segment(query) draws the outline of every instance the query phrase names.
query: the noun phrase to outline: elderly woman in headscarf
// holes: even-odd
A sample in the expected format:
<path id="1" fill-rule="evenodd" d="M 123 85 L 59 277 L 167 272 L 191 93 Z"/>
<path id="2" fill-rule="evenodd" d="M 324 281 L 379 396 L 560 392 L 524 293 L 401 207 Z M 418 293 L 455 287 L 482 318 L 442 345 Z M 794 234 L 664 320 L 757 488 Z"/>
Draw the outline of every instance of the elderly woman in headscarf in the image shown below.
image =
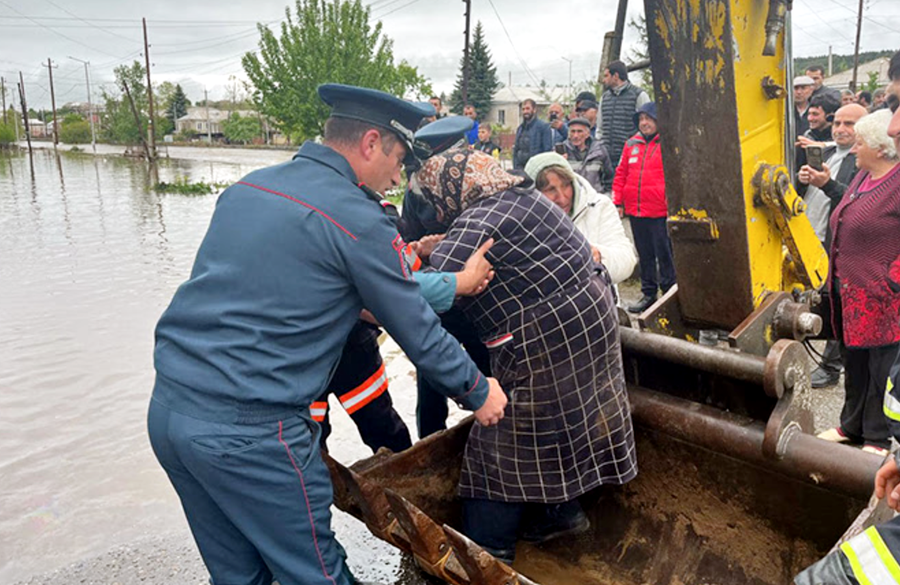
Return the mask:
<path id="1" fill-rule="evenodd" d="M 625 483 L 635 477 L 637 469 L 630 410 L 626 395 L 615 306 L 609 285 L 598 275 L 587 240 L 559 207 L 531 188 L 528 179 L 506 173 L 492 157 L 477 151 L 454 149 L 428 159 L 414 178 L 414 186 L 434 207 L 439 220 L 450 226 L 445 237 L 433 250 L 429 260 L 438 270 L 457 270 L 480 244 L 493 237 L 495 243 L 487 255 L 495 270 L 495 278 L 482 294 L 459 302 L 490 351 L 491 369 L 510 397 L 504 419 L 495 427 L 474 426 L 468 439 L 459 487 L 463 503 L 463 531 L 498 558 L 512 563 L 517 539 L 540 542 L 587 529 L 590 525 L 576 498 L 600 485 Z"/>
<path id="2" fill-rule="evenodd" d="M 526 165 L 525 172 L 535 183 L 535 187 L 563 210 L 587 239 L 591 247 L 594 261 L 605 266 L 614 285 L 623 281 L 631 275 L 637 262 L 634 249 L 626 234 L 617 210 L 609 197 L 598 193 L 586 178 L 576 173 L 565 158 L 553 151 L 533 156 Z"/>

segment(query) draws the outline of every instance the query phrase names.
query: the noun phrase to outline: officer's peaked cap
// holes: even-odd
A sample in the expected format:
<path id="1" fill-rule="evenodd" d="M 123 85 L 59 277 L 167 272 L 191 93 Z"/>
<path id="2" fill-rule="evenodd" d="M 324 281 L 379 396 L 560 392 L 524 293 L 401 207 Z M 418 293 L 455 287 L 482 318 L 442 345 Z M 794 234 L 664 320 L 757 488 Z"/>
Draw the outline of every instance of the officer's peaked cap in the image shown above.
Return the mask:
<path id="1" fill-rule="evenodd" d="M 319 97 L 332 108 L 331 116 L 352 119 L 371 124 L 390 130 L 402 139 L 407 146 L 409 154 L 415 153 L 419 155 L 426 154 L 416 147 L 414 133 L 422 118 L 434 116 L 436 111 L 430 104 L 408 102 L 387 93 L 374 89 L 337 84 L 323 84 L 318 87 Z"/>
<path id="2" fill-rule="evenodd" d="M 463 116 L 450 116 L 430 123 L 418 130 L 415 135 L 416 140 L 424 143 L 436 154 L 448 149 L 462 139 L 474 127 L 474 121 L 470 118 Z"/>

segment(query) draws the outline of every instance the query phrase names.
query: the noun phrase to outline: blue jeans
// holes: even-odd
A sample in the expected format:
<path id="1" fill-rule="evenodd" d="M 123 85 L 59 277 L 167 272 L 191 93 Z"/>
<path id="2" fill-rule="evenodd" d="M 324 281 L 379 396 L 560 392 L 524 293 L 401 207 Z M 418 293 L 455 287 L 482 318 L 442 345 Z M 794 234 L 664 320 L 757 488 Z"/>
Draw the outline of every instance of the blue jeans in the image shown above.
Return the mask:
<path id="1" fill-rule="evenodd" d="M 207 422 L 174 412 L 152 399 L 148 416 L 148 430 L 154 452 L 178 494 L 194 537 L 214 585 L 270 585 L 275 578 L 283 585 L 350 585 L 344 554 L 331 529 L 332 488 L 328 471 L 320 455 L 317 424 L 305 412 L 286 420 L 255 424 L 231 424 Z"/>

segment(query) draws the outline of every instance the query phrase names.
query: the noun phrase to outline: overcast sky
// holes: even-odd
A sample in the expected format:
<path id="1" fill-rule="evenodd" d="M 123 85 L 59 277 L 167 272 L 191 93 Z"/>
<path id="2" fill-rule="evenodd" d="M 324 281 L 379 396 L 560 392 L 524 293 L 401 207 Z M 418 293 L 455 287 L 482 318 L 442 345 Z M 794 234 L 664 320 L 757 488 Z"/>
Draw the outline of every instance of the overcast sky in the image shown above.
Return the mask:
<path id="1" fill-rule="evenodd" d="M 251 2 L 224 2 L 220 0 L 153 0 L 144 3 L 116 0 L 0 0 L 0 74 L 14 84 L 20 69 L 25 77 L 29 106 L 39 108 L 50 104 L 46 58 L 53 59 L 58 104 L 85 99 L 83 66 L 69 57 L 90 60 L 95 87 L 112 80 L 112 67 L 142 57 L 141 17 L 147 17 L 150 37 L 153 81 L 180 82 L 191 100 L 201 99 L 206 86 L 212 99 L 224 99 L 230 76 L 243 77 L 239 56 L 257 46 L 256 22 L 276 23 L 284 18 L 285 0 L 255 0 Z M 568 84 L 570 59 L 574 83 L 596 77 L 604 33 L 613 28 L 618 0 L 472 0 L 472 22 L 481 21 L 502 82 L 523 85 L 545 78 L 549 84 Z M 364 0 L 393 41 L 396 59 L 406 59 L 431 80 L 437 92 L 452 90 L 463 48 L 464 3 L 460 0 Z M 822 55 L 832 46 L 835 53 L 853 53 L 857 0 L 794 0 L 794 56 Z M 861 47 L 862 51 L 900 49 L 900 12 L 898 0 L 867 0 Z M 630 0 L 629 12 L 632 17 L 643 12 L 643 1 Z M 630 28 L 625 34 L 625 55 L 637 35 Z"/>

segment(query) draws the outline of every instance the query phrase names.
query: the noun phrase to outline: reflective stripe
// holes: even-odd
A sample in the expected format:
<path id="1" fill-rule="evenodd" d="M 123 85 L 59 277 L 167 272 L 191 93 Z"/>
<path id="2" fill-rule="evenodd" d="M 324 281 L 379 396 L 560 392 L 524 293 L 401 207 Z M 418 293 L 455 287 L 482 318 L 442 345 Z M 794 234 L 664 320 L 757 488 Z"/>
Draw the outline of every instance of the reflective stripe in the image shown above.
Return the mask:
<path id="1" fill-rule="evenodd" d="M 408 243 L 404 249 L 404 255 L 407 261 L 413 272 L 419 271 L 422 266 L 422 262 L 416 253 L 415 253 L 412 248 Z"/>
<path id="2" fill-rule="evenodd" d="M 900 568 L 875 527 L 871 527 L 861 534 L 841 545 L 841 550 L 846 556 L 850 563 L 855 578 L 859 581 L 860 585 L 875 585 L 895 583 L 900 582 Z"/>
<path id="3" fill-rule="evenodd" d="M 364 382 L 349 392 L 341 396 L 340 400 L 345 410 L 350 414 L 352 414 L 369 403 L 383 393 L 388 388 L 388 380 L 386 374 L 384 365 L 382 364 L 375 373 Z"/>
<path id="4" fill-rule="evenodd" d="M 327 414 L 328 404 L 327 402 L 313 402 L 310 408 L 310 414 L 313 419 L 318 422 L 323 422 Z"/>
<path id="5" fill-rule="evenodd" d="M 490 349 L 498 347 L 513 340 L 513 335 L 510 333 L 506 334 L 486 342 L 485 346 Z"/>
<path id="6" fill-rule="evenodd" d="M 893 380 L 889 377 L 887 381 L 883 406 L 883 411 L 886 416 L 891 419 L 900 422 L 900 402 L 890 393 L 894 388 Z"/>

